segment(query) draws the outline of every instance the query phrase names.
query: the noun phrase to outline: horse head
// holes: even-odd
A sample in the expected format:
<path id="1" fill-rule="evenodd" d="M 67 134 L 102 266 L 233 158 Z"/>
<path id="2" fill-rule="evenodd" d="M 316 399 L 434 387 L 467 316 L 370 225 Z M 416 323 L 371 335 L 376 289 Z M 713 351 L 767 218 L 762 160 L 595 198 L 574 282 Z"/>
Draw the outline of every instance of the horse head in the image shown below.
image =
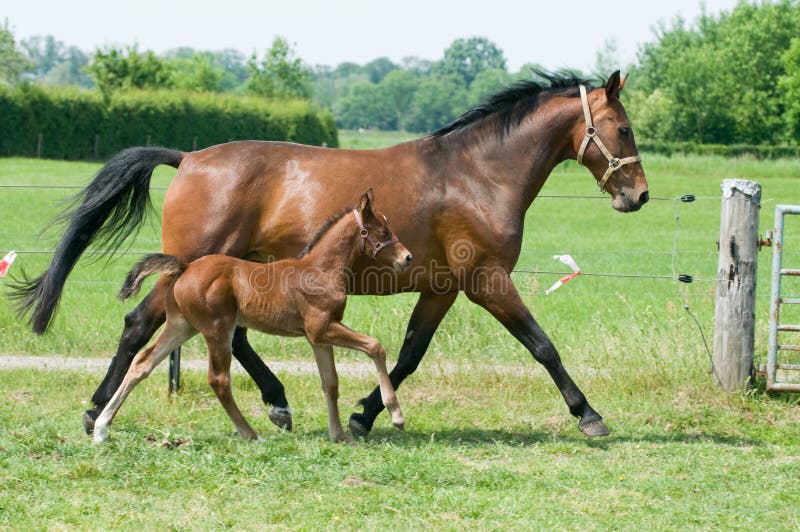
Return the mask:
<path id="1" fill-rule="evenodd" d="M 364 253 L 383 264 L 390 265 L 397 271 L 405 270 L 409 267 L 413 257 L 409 250 L 403 245 L 388 226 L 388 219 L 374 208 L 374 195 L 371 187 L 360 198 L 357 206 L 353 211 L 359 226 L 362 240 L 362 248 Z"/>
<path id="2" fill-rule="evenodd" d="M 587 167 L 596 179 L 601 190 L 606 191 L 612 196 L 612 208 L 621 212 L 630 212 L 639 210 L 649 199 L 648 187 L 630 123 L 625 110 L 618 97 L 628 76 L 620 78 L 620 71 L 615 71 L 608 80 L 605 86 L 587 93 L 583 85 L 580 89 L 583 110 L 582 123 L 576 130 L 574 137 L 578 162 Z"/>

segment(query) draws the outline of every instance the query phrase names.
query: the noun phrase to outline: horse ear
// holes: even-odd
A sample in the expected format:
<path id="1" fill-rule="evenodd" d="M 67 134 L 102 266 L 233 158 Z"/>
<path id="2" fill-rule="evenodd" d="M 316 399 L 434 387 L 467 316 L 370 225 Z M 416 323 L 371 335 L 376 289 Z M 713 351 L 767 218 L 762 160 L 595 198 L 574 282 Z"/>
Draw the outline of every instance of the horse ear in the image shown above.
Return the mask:
<path id="1" fill-rule="evenodd" d="M 373 189 L 369 188 L 364 194 L 361 198 L 359 202 L 359 210 L 363 212 L 370 210 L 374 199 Z"/>
<path id="2" fill-rule="evenodd" d="M 618 98 L 623 85 L 624 85 L 624 81 L 621 82 L 620 77 L 620 72 L 621 71 L 617 70 L 610 76 L 606 84 L 605 88 L 607 99 L 610 100 Z"/>

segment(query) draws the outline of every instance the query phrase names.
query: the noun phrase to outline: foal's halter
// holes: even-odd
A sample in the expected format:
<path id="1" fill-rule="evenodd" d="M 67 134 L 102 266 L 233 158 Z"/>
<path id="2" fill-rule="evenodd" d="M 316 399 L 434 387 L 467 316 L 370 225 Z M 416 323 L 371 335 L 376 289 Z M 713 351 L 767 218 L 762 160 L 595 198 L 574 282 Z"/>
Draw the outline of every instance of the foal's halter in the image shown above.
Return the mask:
<path id="1" fill-rule="evenodd" d="M 363 252 L 375 259 L 379 251 L 400 241 L 392 232 L 390 239 L 383 241 L 377 241 L 373 239 L 364 225 L 360 214 L 357 209 L 352 209 L 360 230 L 360 235 L 363 240 Z M 366 246 L 368 242 L 372 247 L 372 252 L 367 251 Z"/>
<path id="2" fill-rule="evenodd" d="M 598 184 L 601 192 L 605 191 L 607 181 L 615 171 L 625 165 L 641 161 L 641 157 L 637 155 L 621 159 L 614 157 L 606 147 L 599 137 L 593 123 L 585 86 L 580 84 L 579 88 L 586 126 L 586 132 L 577 155 L 577 163 L 583 164 L 582 160 L 585 150 L 592 139 L 608 161 L 608 167 Z"/>

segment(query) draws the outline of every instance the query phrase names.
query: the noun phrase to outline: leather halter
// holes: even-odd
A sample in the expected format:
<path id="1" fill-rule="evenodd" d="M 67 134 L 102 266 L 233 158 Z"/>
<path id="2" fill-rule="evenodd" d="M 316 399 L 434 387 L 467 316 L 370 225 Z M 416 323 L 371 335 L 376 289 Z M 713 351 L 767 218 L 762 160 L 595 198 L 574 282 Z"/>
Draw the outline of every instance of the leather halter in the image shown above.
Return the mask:
<path id="1" fill-rule="evenodd" d="M 379 251 L 400 241 L 392 232 L 390 239 L 383 241 L 377 241 L 373 239 L 364 225 L 360 214 L 356 208 L 352 210 L 360 230 L 360 235 L 363 240 L 363 252 L 375 259 Z M 366 244 L 367 242 L 373 247 L 371 252 L 367 251 Z"/>
<path id="2" fill-rule="evenodd" d="M 582 160 L 585 151 L 590 141 L 594 140 L 597 146 L 608 160 L 608 167 L 598 183 L 601 192 L 605 191 L 607 181 L 615 171 L 625 165 L 641 161 L 641 157 L 637 155 L 621 159 L 613 156 L 601 140 L 598 135 L 593 123 L 585 86 L 581 84 L 579 87 L 584 117 L 586 125 L 586 132 L 577 155 L 577 163 L 583 164 Z"/>

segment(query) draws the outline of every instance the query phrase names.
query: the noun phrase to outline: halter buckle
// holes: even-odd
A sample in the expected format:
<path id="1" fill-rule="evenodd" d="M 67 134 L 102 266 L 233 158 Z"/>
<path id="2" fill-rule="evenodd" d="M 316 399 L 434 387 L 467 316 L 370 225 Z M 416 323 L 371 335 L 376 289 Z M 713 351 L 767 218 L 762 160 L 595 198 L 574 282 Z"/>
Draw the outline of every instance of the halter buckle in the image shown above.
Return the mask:
<path id="1" fill-rule="evenodd" d="M 622 167 L 622 163 L 620 159 L 615 157 L 609 160 L 609 168 L 613 171 L 615 171 Z"/>
<path id="2" fill-rule="evenodd" d="M 596 130 L 594 126 L 587 126 L 586 131 L 586 136 L 592 138 L 596 136 Z"/>

